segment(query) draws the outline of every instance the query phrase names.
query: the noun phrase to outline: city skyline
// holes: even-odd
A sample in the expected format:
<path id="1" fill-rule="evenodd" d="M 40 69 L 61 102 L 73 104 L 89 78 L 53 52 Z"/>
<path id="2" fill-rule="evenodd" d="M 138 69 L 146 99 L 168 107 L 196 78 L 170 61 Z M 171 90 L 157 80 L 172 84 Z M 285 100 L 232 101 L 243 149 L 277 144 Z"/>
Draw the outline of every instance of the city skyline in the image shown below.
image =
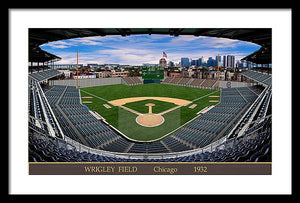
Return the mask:
<path id="1" fill-rule="evenodd" d="M 206 60 L 210 57 L 214 58 L 219 54 L 220 56 L 227 55 L 236 55 L 236 61 L 252 53 L 260 48 L 261 46 L 248 42 L 223 38 L 210 37 L 180 36 L 177 37 L 165 35 L 134 35 L 125 37 L 119 36 L 91 37 L 79 38 L 50 42 L 41 46 L 42 49 L 48 52 L 56 55 L 62 58 L 57 64 L 71 64 L 77 62 L 77 47 L 79 51 L 79 63 L 84 64 L 116 64 L 141 65 L 145 63 L 158 64 L 159 59 L 163 57 L 163 52 L 167 53 L 167 61 L 171 61 L 178 64 L 182 58 L 198 59 L 202 57 Z"/>

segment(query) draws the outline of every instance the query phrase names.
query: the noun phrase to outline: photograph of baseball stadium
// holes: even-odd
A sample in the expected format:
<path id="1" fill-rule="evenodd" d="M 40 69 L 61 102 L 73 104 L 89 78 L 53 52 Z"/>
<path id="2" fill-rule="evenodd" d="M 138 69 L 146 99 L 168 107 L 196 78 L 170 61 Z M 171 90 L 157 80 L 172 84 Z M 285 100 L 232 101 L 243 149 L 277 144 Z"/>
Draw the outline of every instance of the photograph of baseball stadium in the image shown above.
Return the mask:
<path id="1" fill-rule="evenodd" d="M 28 81 L 28 110 L 29 162 L 31 167 L 35 167 L 40 162 L 69 162 L 74 163 L 97 162 L 178 163 L 190 162 L 253 163 L 271 163 L 272 117 L 272 64 L 271 55 L 272 29 L 268 28 L 30 28 L 28 32 L 29 36 Z"/>
<path id="2" fill-rule="evenodd" d="M 9 194 L 118 194 L 168 194 L 172 195 L 191 194 L 239 194 L 292 194 L 292 145 L 296 143 L 292 139 L 292 76 L 298 76 L 292 73 L 292 38 L 291 9 L 96 9 L 23 9 L 17 8 L 8 10 L 9 24 L 9 109 L 9 159 L 8 168 Z"/>

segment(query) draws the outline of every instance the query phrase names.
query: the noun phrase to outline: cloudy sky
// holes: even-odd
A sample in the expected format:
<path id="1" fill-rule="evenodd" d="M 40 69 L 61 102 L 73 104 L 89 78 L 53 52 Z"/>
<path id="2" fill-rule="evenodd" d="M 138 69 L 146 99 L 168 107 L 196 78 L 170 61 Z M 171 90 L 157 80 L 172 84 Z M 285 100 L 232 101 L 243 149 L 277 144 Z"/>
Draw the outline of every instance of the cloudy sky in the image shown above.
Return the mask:
<path id="1" fill-rule="evenodd" d="M 180 36 L 176 37 L 167 35 L 133 35 L 125 37 L 117 36 L 107 36 L 103 37 L 99 36 L 95 37 L 77 38 L 47 43 L 41 46 L 42 49 L 48 52 L 57 55 L 63 59 L 56 64 L 75 64 L 77 60 L 77 47 L 79 51 L 79 63 L 84 64 L 93 64 L 91 63 L 103 64 L 114 63 L 132 65 L 141 65 L 144 63 L 151 63 L 158 64 L 159 59 L 162 57 L 162 51 L 166 52 L 168 61 L 179 62 L 182 57 L 197 59 L 203 56 L 206 60 L 209 56 L 215 58 L 218 54 L 223 55 L 235 55 L 237 60 L 238 60 L 252 53 L 260 48 L 260 46 L 252 43 L 236 40 L 232 40 L 223 38 L 207 37 L 202 36 L 198 37 L 192 36 Z"/>

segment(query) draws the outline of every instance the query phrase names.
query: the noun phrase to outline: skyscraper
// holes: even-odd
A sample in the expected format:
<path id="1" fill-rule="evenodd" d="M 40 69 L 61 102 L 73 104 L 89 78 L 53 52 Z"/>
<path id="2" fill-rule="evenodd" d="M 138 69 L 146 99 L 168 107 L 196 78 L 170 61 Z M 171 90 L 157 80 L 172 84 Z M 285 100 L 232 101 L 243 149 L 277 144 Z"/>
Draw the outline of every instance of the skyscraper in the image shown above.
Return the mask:
<path id="1" fill-rule="evenodd" d="M 216 55 L 216 59 L 215 64 L 216 62 L 215 66 L 217 66 L 218 65 L 218 61 L 219 61 L 219 66 L 221 66 L 221 57 L 220 55 L 218 60 L 218 55 L 217 57 Z"/>
<path id="2" fill-rule="evenodd" d="M 213 58 L 211 57 L 209 57 L 207 61 L 207 66 L 214 66 L 215 64 L 215 62 Z"/>
<path id="3" fill-rule="evenodd" d="M 181 58 L 181 67 L 189 67 L 190 65 L 189 58 Z"/>
<path id="4" fill-rule="evenodd" d="M 191 65 L 194 66 L 192 65 L 197 66 L 198 66 L 198 60 L 191 60 Z"/>
<path id="5" fill-rule="evenodd" d="M 199 66 L 203 66 L 204 62 L 205 62 L 203 56 L 202 57 L 198 59 L 198 61 L 197 65 Z"/>
<path id="6" fill-rule="evenodd" d="M 231 55 L 227 55 L 227 67 L 234 68 L 235 66 L 235 56 Z"/>
<path id="7" fill-rule="evenodd" d="M 223 67 L 227 67 L 227 58 L 224 54 L 223 59 Z"/>

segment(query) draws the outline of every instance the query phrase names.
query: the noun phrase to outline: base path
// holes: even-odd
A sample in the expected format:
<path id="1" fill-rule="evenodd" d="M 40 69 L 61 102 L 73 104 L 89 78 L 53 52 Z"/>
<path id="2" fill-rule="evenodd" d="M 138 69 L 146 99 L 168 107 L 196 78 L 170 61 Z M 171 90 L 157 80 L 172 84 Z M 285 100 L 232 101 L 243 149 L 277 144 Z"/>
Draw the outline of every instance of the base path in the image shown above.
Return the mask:
<path id="1" fill-rule="evenodd" d="M 176 106 L 160 113 L 159 114 L 159 115 L 163 115 L 170 112 L 175 110 L 181 107 L 182 106 Z"/>
<path id="2" fill-rule="evenodd" d="M 112 107 L 106 104 L 103 104 L 104 107 L 108 109 L 109 109 L 111 108 Z"/>
<path id="3" fill-rule="evenodd" d="M 193 102 L 187 100 L 174 98 L 162 97 L 134 97 L 130 98 L 126 98 L 109 101 L 107 102 L 113 106 L 117 106 L 123 109 L 138 115 L 136 118 L 136 123 L 142 126 L 147 127 L 155 127 L 160 125 L 164 123 L 165 119 L 162 115 L 177 109 L 183 106 L 187 106 L 187 105 L 192 103 Z M 140 113 L 134 110 L 124 106 L 127 103 L 135 102 L 139 101 L 143 101 L 144 100 L 156 100 L 165 102 L 174 103 L 176 106 L 167 110 L 157 114 L 153 114 L 152 111 L 152 107 L 156 106 L 152 103 L 148 103 L 144 105 L 148 107 L 149 107 L 149 113 L 145 114 Z"/>
<path id="4" fill-rule="evenodd" d="M 128 111 L 133 113 L 137 115 L 143 115 L 141 113 L 127 107 L 123 106 L 118 106 L 121 108 Z"/>
<path id="5" fill-rule="evenodd" d="M 191 104 L 193 105 L 189 106 L 190 109 L 194 109 L 197 105 L 198 104 Z"/>
<path id="6" fill-rule="evenodd" d="M 185 106 L 193 102 L 187 100 L 174 98 L 164 97 L 132 97 L 130 98 L 126 98 L 120 99 L 109 101 L 109 103 L 115 106 L 121 106 L 127 103 L 136 102 L 136 101 L 151 100 L 155 100 L 167 102 L 173 103 L 180 106 Z"/>

